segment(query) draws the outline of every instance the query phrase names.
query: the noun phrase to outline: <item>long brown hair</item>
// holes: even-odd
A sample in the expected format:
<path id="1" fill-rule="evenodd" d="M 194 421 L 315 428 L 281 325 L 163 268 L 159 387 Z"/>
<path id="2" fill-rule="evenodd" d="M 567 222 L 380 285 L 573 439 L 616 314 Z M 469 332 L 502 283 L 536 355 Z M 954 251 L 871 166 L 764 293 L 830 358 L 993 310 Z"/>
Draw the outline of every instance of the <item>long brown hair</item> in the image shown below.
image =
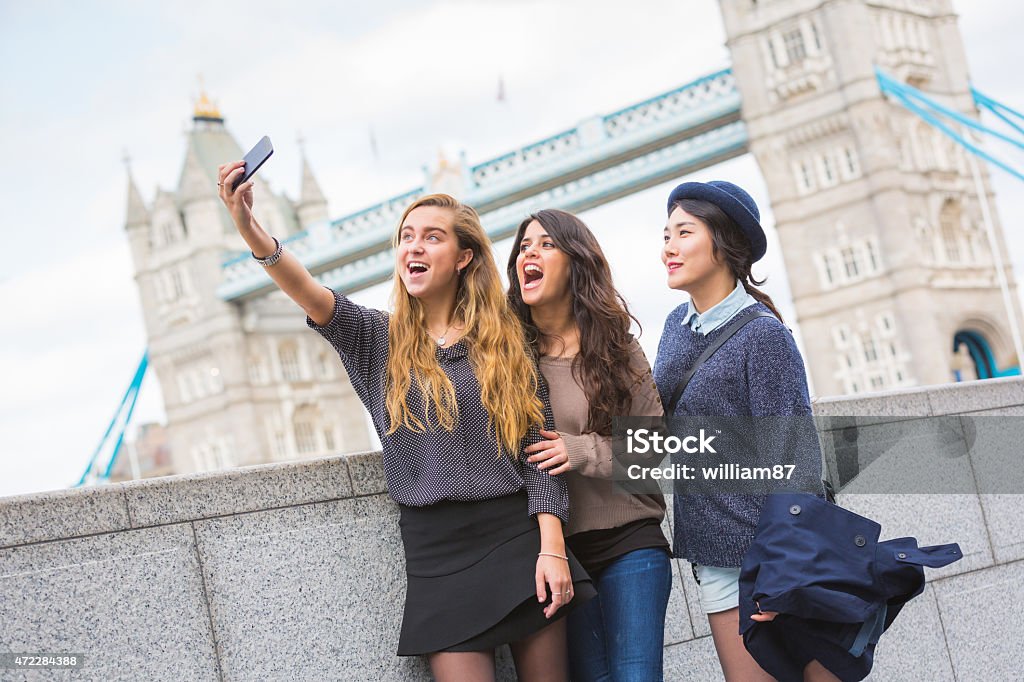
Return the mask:
<path id="1" fill-rule="evenodd" d="M 481 390 L 481 399 L 489 417 L 488 429 L 496 438 L 499 454 L 503 449 L 516 459 L 519 455 L 520 442 L 531 425 L 544 426 L 543 404 L 537 396 L 538 380 L 536 368 L 531 359 L 521 323 L 508 306 L 492 251 L 492 246 L 474 209 L 445 194 L 422 196 L 406 209 L 395 233 L 393 244 L 397 248 L 401 229 L 412 210 L 425 205 L 450 210 L 459 249 L 472 249 L 473 257 L 460 275 L 453 318 L 462 323 L 471 361 Z M 441 429 L 452 430 L 458 419 L 458 405 L 454 387 L 439 365 L 435 355 L 437 346 L 426 331 L 425 312 L 421 301 L 409 294 L 396 266 L 393 283 L 392 304 L 394 312 L 389 320 L 389 351 L 386 382 L 386 402 L 392 433 L 402 426 L 419 432 L 432 427 L 430 415 Z M 424 415 L 413 415 L 406 400 L 413 380 L 424 400 Z"/>
<path id="2" fill-rule="evenodd" d="M 757 280 L 751 274 L 753 259 L 751 244 L 738 225 L 721 209 L 716 205 L 706 201 L 694 199 L 683 199 L 674 203 L 670 212 L 677 207 L 703 221 L 709 229 L 712 237 L 714 255 L 724 260 L 735 278 L 741 282 L 745 290 L 755 299 L 766 306 L 783 323 L 783 319 L 769 295 L 755 287 L 763 285 L 767 279 Z"/>
<path id="3" fill-rule="evenodd" d="M 573 373 L 584 389 L 589 402 L 587 431 L 611 436 L 612 417 L 629 414 L 633 390 L 640 377 L 633 368 L 633 341 L 629 331 L 632 322 L 640 323 L 630 312 L 625 301 L 614 286 L 608 261 L 594 235 L 578 217 L 560 210 L 548 209 L 533 213 L 521 223 L 516 234 L 507 267 L 509 283 L 508 296 L 511 305 L 525 325 L 528 340 L 537 354 L 541 343 L 551 342 L 533 323 L 531 308 L 522 299 L 516 264 L 520 243 L 529 224 L 536 220 L 542 226 L 557 248 L 567 255 L 570 266 L 569 293 L 572 299 L 572 313 L 579 331 L 580 350 L 573 362 Z"/>

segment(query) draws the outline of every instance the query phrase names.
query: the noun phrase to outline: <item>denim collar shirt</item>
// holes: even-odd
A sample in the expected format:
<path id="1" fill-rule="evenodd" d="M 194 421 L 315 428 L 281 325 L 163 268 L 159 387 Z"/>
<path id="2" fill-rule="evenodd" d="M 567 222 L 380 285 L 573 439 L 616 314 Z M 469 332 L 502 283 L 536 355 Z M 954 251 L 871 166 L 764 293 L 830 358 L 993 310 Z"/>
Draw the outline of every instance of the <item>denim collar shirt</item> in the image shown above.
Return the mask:
<path id="1" fill-rule="evenodd" d="M 686 315 L 682 318 L 682 324 L 687 326 L 694 332 L 706 335 L 731 319 L 741 310 L 758 302 L 745 289 L 738 279 L 734 290 L 724 299 L 703 313 L 696 312 L 691 299 Z"/>

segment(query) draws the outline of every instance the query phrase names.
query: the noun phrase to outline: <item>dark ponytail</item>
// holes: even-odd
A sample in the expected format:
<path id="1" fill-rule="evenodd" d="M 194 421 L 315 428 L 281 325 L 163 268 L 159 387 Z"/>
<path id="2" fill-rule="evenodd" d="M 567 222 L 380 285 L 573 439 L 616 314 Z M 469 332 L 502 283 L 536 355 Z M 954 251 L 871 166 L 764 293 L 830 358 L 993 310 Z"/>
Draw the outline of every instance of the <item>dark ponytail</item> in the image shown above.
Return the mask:
<path id="1" fill-rule="evenodd" d="M 715 257 L 723 259 L 736 279 L 740 281 L 747 293 L 764 305 L 784 324 L 783 318 L 769 296 L 756 287 L 763 285 L 766 279 L 756 280 L 751 273 L 753 258 L 750 242 L 736 223 L 716 205 L 706 201 L 694 199 L 682 199 L 673 204 L 673 210 L 677 207 L 703 221 L 708 227 L 711 233 Z"/>

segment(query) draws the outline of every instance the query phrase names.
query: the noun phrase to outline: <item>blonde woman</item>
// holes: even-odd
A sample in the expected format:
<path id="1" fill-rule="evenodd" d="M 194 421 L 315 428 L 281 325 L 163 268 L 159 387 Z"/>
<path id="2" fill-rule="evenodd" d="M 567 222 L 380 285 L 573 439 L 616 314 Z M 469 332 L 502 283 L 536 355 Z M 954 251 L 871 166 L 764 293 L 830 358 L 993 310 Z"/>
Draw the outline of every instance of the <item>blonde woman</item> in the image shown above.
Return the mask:
<path id="1" fill-rule="evenodd" d="M 398 655 L 427 655 L 436 680 L 494 680 L 494 647 L 509 642 L 521 680 L 566 680 L 565 607 L 595 594 L 584 571 L 566 549 L 561 525 L 568 519 L 565 481 L 539 470 L 522 456 L 523 448 L 542 439 L 538 429 L 552 426 L 546 391 L 528 354 L 521 324 L 508 307 L 488 239 L 474 210 L 447 195 L 429 195 L 416 200 L 404 213 L 394 236 L 395 264 L 392 314 L 366 308 L 320 285 L 303 266 L 257 224 L 252 215 L 252 181 L 230 190 L 244 168 L 241 160 L 219 167 L 220 194 L 240 233 L 277 285 L 307 313 L 307 324 L 333 344 L 346 368 L 354 388 L 369 412 L 382 443 L 384 471 L 390 495 L 399 505 L 408 582 Z"/>

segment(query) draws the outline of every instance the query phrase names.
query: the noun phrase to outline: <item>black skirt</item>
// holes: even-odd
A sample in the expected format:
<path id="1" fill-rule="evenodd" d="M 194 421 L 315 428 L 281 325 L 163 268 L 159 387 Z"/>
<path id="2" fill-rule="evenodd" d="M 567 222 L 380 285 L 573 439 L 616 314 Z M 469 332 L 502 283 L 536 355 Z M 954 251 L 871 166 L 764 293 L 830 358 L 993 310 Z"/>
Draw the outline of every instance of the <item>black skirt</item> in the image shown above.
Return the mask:
<path id="1" fill-rule="evenodd" d="M 473 502 L 444 501 L 425 507 L 400 506 L 400 528 L 405 551 L 408 584 L 398 655 L 406 656 L 445 651 L 481 651 L 519 640 L 543 628 L 597 594 L 587 573 L 569 553 L 574 598 L 547 620 L 542 611 L 551 602 L 539 603 L 536 596 L 535 574 L 541 534 L 536 520 L 529 516 L 525 492 L 505 497 Z"/>

